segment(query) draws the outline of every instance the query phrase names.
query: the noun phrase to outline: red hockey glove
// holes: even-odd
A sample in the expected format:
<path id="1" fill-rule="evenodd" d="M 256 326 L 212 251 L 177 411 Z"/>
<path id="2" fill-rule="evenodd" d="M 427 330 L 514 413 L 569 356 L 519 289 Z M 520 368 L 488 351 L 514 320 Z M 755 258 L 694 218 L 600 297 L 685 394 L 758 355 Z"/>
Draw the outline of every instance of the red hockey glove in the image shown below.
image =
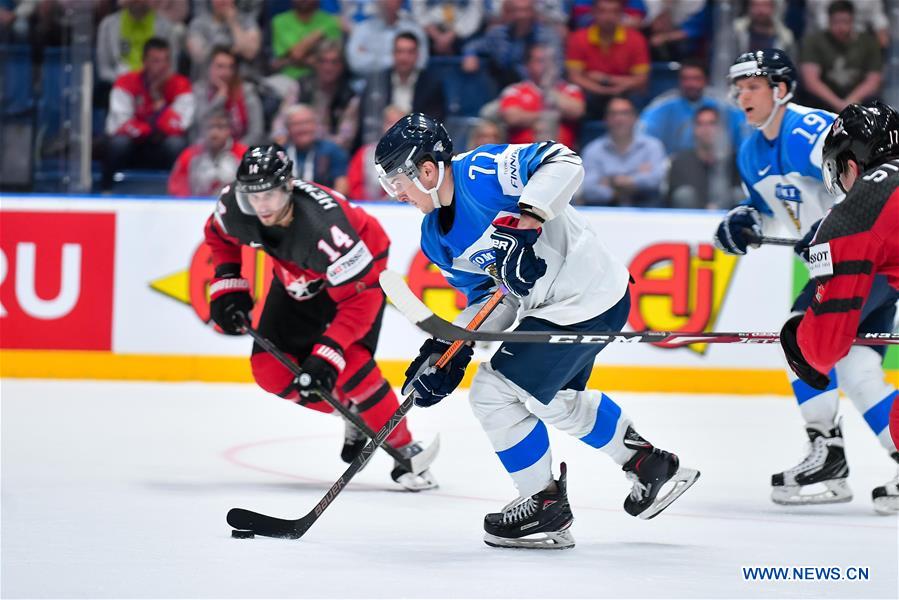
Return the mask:
<path id="1" fill-rule="evenodd" d="M 306 396 L 314 389 L 319 389 L 329 392 L 333 390 L 339 375 L 344 369 L 346 364 L 343 354 L 343 349 L 335 341 L 323 336 L 314 346 L 310 354 L 300 366 L 304 373 L 297 380 L 301 395 Z"/>
<path id="2" fill-rule="evenodd" d="M 239 276 L 239 269 L 234 273 L 225 274 L 212 280 L 210 287 L 210 314 L 213 321 L 228 335 L 242 335 L 243 318 L 248 324 L 251 320 L 250 313 L 254 305 L 250 290 L 249 281 Z"/>

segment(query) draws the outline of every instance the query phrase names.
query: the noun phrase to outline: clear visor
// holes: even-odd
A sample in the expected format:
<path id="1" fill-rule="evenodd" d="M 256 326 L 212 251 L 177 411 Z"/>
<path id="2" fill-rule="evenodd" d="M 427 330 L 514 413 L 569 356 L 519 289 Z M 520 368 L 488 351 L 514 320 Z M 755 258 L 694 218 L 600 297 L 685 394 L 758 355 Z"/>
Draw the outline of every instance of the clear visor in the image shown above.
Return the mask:
<path id="1" fill-rule="evenodd" d="M 846 193 L 840 181 L 840 174 L 838 162 L 835 158 L 828 158 L 823 161 L 822 168 L 822 175 L 825 186 L 830 194 L 835 195 L 840 195 Z"/>
<path id="2" fill-rule="evenodd" d="M 389 196 L 396 198 L 412 189 L 416 185 L 415 181 L 418 177 L 418 171 L 415 167 L 399 168 L 391 173 L 387 173 L 380 169 L 379 180 L 382 187 Z"/>
<path id="3" fill-rule="evenodd" d="M 286 186 L 281 185 L 267 190 L 252 192 L 242 191 L 238 188 L 235 192 L 238 206 L 244 214 L 256 216 L 261 215 L 268 216 L 279 212 L 284 209 L 288 202 L 290 197 L 290 193 Z"/>

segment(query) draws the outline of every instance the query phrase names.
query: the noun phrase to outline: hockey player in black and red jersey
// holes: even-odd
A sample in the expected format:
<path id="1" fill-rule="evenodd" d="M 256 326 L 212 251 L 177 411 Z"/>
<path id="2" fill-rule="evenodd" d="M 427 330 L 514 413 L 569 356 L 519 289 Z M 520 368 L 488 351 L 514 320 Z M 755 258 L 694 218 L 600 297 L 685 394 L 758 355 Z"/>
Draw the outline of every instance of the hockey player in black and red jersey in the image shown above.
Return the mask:
<path id="1" fill-rule="evenodd" d="M 258 385 L 267 391 L 317 411 L 330 413 L 335 410 L 312 391 L 323 388 L 358 414 L 374 432 L 379 430 L 399 407 L 397 398 L 373 359 L 386 301 L 377 280 L 386 265 L 390 241 L 378 221 L 357 207 L 351 206 L 341 194 L 318 184 L 291 178 L 292 163 L 279 146 L 254 146 L 247 151 L 238 168 L 236 181 L 222 190 L 215 210 L 205 225 L 205 238 L 212 252 L 216 272 L 209 289 L 211 318 L 226 334 L 241 335 L 243 317 L 248 319 L 254 305 L 248 281 L 241 276 L 241 244 L 263 249 L 272 258 L 274 275 L 258 325 L 259 332 L 295 360 L 312 381 L 304 388 L 292 373 L 256 343 L 251 358 L 252 373 Z M 418 490 L 437 487 L 429 471 L 416 475 L 397 464 L 390 476 L 407 489 Z M 386 440 L 408 458 L 422 451 L 403 420 Z M 365 445 L 364 435 L 349 424 L 341 458 L 351 463 Z"/>
<path id="2" fill-rule="evenodd" d="M 789 364 L 800 378 L 815 389 L 825 389 L 829 383 L 828 372 L 843 357 L 855 355 L 857 364 L 871 366 L 859 374 L 862 384 L 880 400 L 862 411 L 864 418 L 898 464 L 897 430 L 890 436 L 890 421 L 899 419 L 899 390 L 885 382 L 879 369 L 884 347 L 851 346 L 859 331 L 873 331 L 865 326 L 867 320 L 876 319 L 880 331 L 890 331 L 893 326 L 899 294 L 899 112 L 882 102 L 876 101 L 864 105 L 852 104 L 839 114 L 824 142 L 822 168 L 825 185 L 832 194 L 847 193 L 845 200 L 835 205 L 821 221 L 816 233 L 808 235 L 798 248 L 803 253 L 816 284 L 814 299 L 803 315 L 796 315 L 785 324 L 780 339 Z M 899 480 L 898 476 L 872 492 L 875 509 L 884 515 L 899 512 Z M 810 479 L 830 472 L 832 460 L 829 446 L 823 446 L 817 461 L 804 476 Z"/>

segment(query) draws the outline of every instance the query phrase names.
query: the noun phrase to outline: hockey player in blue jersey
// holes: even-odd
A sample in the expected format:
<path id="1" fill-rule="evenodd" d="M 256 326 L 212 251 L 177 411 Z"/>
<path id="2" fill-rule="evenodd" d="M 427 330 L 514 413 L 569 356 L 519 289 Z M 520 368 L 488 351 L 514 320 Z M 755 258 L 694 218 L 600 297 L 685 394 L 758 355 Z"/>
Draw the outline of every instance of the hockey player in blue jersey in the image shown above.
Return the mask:
<path id="1" fill-rule="evenodd" d="M 374 157 L 382 185 L 391 196 L 424 212 L 421 245 L 425 254 L 468 299 L 468 305 L 456 322 L 467 322 L 501 283 L 508 293 L 482 328 L 504 331 L 519 319 L 518 330 L 560 329 L 621 331 L 630 309 L 629 275 L 623 264 L 613 257 L 570 201 L 583 179 L 581 160 L 572 150 L 555 142 L 486 145 L 453 157 L 451 140 L 442 124 L 422 114 L 411 114 L 399 121 L 381 138 Z M 570 529 L 573 518 L 566 491 L 566 466 L 561 463 L 559 480 L 554 479 L 546 422 L 601 450 L 620 465 L 634 485 L 623 506 L 628 513 L 645 519 L 656 515 L 685 491 L 698 477 L 698 471 L 680 468 L 678 456 L 654 447 L 636 432 L 630 419 L 609 396 L 585 387 L 600 345 L 546 345 L 506 343 L 478 369 L 470 393 L 471 406 L 520 495 L 499 512 L 485 515 L 485 543 L 495 547 L 567 548 L 575 545 Z M 473 351 L 468 346 L 445 368 L 437 371 L 432 365 L 450 343 L 437 339 L 427 340 L 407 371 L 404 394 L 414 393 L 417 406 L 432 406 L 451 393 L 460 382 Z"/>
<path id="2" fill-rule="evenodd" d="M 822 178 L 822 148 L 835 117 L 832 113 L 791 103 L 797 83 L 795 66 L 782 50 L 766 49 L 740 55 L 728 72 L 733 96 L 755 130 L 743 143 L 737 158 L 739 172 L 748 191 L 748 199 L 728 213 L 715 232 L 715 244 L 729 254 L 744 255 L 755 239 L 779 226 L 794 237 L 804 239 L 798 250 L 810 242 L 819 222 L 837 199 L 826 191 Z M 834 367 L 826 390 L 818 390 L 801 381 L 790 369 L 786 370 L 806 425 L 811 447 L 808 456 L 794 468 L 772 475 L 772 501 L 781 504 L 809 504 L 847 502 L 853 497 L 847 479 L 849 471 L 845 456 L 842 432 L 837 418 L 839 387 L 850 397 L 889 454 L 896 452 L 887 427 L 890 406 L 897 395 L 896 389 L 885 381 L 882 362 L 885 347 L 856 347 Z M 896 295 L 882 279 L 875 282 L 869 301 L 862 308 L 860 332 L 891 331 L 896 310 Z M 793 314 L 804 313 L 814 300 L 815 286 L 811 281 L 796 298 L 791 310 Z"/>

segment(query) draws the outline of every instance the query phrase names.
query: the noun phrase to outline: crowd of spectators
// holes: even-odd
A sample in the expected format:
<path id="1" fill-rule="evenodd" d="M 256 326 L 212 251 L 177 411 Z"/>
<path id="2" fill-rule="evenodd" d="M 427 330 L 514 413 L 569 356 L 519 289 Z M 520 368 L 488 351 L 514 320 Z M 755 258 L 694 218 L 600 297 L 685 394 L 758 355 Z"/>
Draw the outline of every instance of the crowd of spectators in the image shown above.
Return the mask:
<path id="1" fill-rule="evenodd" d="M 442 119 L 458 117 L 458 100 L 451 102 L 443 65 L 451 65 L 461 76 L 488 82 L 492 95 L 454 131 L 460 151 L 483 143 L 524 143 L 555 138 L 582 153 L 587 174 L 578 202 L 593 205 L 726 209 L 742 199 L 732 156 L 749 131 L 740 111 L 708 85 L 718 3 L 701 0 L 0 0 L 0 43 L 66 44 L 67 9 L 94 11 L 95 104 L 105 117 L 105 137 L 95 156 L 103 162 L 101 187 L 109 189 L 122 169 L 143 168 L 171 169 L 168 192 L 181 196 L 211 196 L 228 180 L 245 147 L 259 143 L 281 143 L 294 161 L 295 176 L 324 183 L 356 200 L 383 199 L 372 165 L 373 143 L 401 115 L 417 110 Z M 800 102 L 834 111 L 879 94 L 891 31 L 882 0 L 737 0 L 731 34 L 737 53 L 771 46 L 787 50 L 801 70 Z M 652 64 L 677 65 L 676 85 L 650 99 Z"/>

